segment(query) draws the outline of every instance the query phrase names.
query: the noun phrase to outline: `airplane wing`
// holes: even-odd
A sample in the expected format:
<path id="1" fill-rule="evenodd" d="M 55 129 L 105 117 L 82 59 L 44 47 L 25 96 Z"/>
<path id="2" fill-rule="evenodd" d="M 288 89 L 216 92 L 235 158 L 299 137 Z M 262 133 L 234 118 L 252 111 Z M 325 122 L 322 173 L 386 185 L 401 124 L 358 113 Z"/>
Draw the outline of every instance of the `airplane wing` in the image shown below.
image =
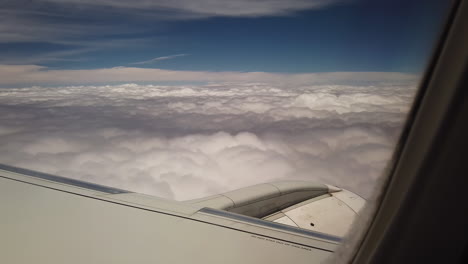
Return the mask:
<path id="1" fill-rule="evenodd" d="M 240 263 L 289 263 L 292 259 L 296 263 L 319 263 L 328 257 L 339 245 L 344 228 L 348 228 L 362 203 L 351 193 L 337 188 L 315 183 L 287 181 L 257 185 L 197 200 L 179 202 L 42 173 L 4 165 L 0 165 L 0 250 L 0 263 Z M 348 221 L 330 220 L 334 217 L 346 217 Z"/>

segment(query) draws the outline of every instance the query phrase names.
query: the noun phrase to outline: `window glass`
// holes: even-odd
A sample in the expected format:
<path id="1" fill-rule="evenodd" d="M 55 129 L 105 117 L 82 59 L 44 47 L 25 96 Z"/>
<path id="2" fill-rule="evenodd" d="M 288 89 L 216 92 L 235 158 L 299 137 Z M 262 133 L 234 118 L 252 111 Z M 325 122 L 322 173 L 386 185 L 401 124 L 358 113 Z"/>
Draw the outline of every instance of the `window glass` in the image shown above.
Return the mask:
<path id="1" fill-rule="evenodd" d="M 350 0 L 234 1 L 182 0 L 164 1 L 76 0 L 44 0 L 40 1 L 8 1 L 0 5 L 0 152 L 0 163 L 180 201 L 199 198 L 261 183 L 290 180 L 315 181 L 343 188 L 366 200 L 371 200 L 394 149 L 420 80 L 443 25 L 450 1 L 418 1 L 398 0 L 380 1 Z M 288 224 L 289 219 L 269 216 L 274 221 Z"/>

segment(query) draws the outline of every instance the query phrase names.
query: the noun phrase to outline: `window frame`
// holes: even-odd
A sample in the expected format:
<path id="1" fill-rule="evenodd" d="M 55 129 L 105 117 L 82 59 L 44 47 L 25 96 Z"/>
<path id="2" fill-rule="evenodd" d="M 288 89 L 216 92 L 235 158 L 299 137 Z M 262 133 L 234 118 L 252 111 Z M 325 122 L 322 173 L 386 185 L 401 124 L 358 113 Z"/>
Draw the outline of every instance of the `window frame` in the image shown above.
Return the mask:
<path id="1" fill-rule="evenodd" d="M 446 24 L 423 79 L 393 159 L 389 176 L 374 215 L 367 230 L 362 236 L 349 263 L 410 263 L 414 261 L 436 263 L 455 263 L 468 256 L 462 254 L 468 243 L 468 203 L 462 202 L 466 198 L 468 162 L 468 121 L 468 91 L 468 0 L 454 1 Z"/>

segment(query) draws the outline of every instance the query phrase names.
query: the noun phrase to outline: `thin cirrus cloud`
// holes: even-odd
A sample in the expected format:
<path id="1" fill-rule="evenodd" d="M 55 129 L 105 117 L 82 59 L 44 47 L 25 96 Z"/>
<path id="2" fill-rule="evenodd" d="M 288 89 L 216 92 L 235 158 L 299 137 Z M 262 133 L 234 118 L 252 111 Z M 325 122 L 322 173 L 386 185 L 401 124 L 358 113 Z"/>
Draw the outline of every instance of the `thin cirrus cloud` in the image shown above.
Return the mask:
<path id="1" fill-rule="evenodd" d="M 40 54 L 36 54 L 27 56 L 25 55 L 21 57 L 15 56 L 5 56 L 0 59 L 0 64 L 10 65 L 33 64 L 61 61 L 85 61 L 89 58 L 81 57 L 81 56 L 89 52 L 96 50 L 95 48 L 78 48 L 80 49 L 75 49 L 63 51 L 58 51 L 48 52 Z"/>
<path id="2" fill-rule="evenodd" d="M 131 1 L 119 0 L 43 0 L 42 2 L 46 2 L 62 5 L 80 5 L 87 6 L 120 8 L 130 10 L 162 10 L 182 13 L 186 13 L 187 17 L 179 16 L 179 18 L 209 17 L 214 16 L 227 16 L 248 17 L 286 15 L 297 11 L 311 9 L 321 8 L 329 5 L 348 1 L 346 0 L 292 0 L 288 1 L 274 0 L 253 1 L 247 0 L 221 0 L 217 1 L 207 0 L 200 0 L 196 1 L 190 0 L 156 0 L 152 1 L 140 0 Z"/>
<path id="3" fill-rule="evenodd" d="M 320 83 L 279 85 L 275 83 L 252 82 L 248 80 L 233 82 L 218 82 L 196 85 L 143 85 L 139 84 L 101 85 L 85 85 L 52 87 L 0 88 L 0 152 L 9 154 L 0 156 L 0 162 L 172 199 L 183 200 L 206 196 L 258 183 L 279 180 L 313 180 L 341 186 L 369 198 L 375 189 L 375 184 L 389 160 L 411 102 L 416 82 L 389 77 L 352 85 L 349 80 L 345 86 L 329 76 Z"/>
<path id="4" fill-rule="evenodd" d="M 148 60 L 137 62 L 130 63 L 130 64 L 135 65 L 150 64 L 161 61 L 166 60 L 175 59 L 175 58 L 187 56 L 189 54 L 176 54 L 174 55 L 164 56 L 158 57 Z"/>
<path id="5" fill-rule="evenodd" d="M 143 33 L 148 30 L 148 22 L 152 20 L 151 29 L 163 27 L 153 21 L 161 21 L 189 20 L 213 17 L 250 17 L 283 16 L 300 11 L 321 8 L 337 3 L 345 2 L 350 0 L 298 0 L 288 1 L 268 0 L 262 1 L 234 0 L 224 0 L 220 1 L 202 0 L 194 1 L 190 0 L 156 1 L 137 0 L 133 1 L 111 0 L 40 0 L 38 1 L 10 1 L 0 7 L 0 43 L 17 42 L 48 42 L 52 43 L 73 41 L 79 43 L 86 39 L 99 38 L 103 36 L 130 35 L 137 33 Z M 90 21 L 82 20 L 83 16 L 91 19 Z"/>

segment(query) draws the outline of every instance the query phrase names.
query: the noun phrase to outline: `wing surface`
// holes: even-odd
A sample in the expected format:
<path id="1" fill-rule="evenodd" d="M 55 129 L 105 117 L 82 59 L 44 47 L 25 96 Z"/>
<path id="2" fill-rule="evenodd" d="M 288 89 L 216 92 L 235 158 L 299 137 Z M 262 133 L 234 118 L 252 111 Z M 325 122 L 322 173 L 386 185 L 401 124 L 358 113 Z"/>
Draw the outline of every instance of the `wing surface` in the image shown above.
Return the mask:
<path id="1" fill-rule="evenodd" d="M 329 256 L 339 244 L 340 238 L 335 236 L 264 220 L 254 217 L 209 207 L 201 203 L 178 202 L 74 180 L 56 176 L 2 165 L 0 169 L 0 211 L 2 216 L 0 222 L 0 247 L 3 251 L 0 255 L 0 263 L 179 263 L 286 263 L 294 259 L 294 263 L 319 263 Z M 287 208 L 288 203 L 282 203 L 281 208 Z M 262 212 L 269 212 L 271 208 Z"/>

